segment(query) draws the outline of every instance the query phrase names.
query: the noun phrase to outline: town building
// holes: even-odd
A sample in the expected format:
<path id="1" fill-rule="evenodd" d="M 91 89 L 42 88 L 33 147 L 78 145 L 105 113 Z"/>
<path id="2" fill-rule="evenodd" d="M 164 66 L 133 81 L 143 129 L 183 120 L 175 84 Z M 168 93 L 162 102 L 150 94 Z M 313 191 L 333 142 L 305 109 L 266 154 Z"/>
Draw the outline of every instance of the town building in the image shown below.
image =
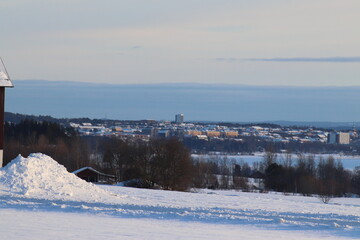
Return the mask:
<path id="1" fill-rule="evenodd" d="M 347 132 L 339 132 L 338 137 L 338 144 L 350 144 L 350 134 Z"/>
<path id="2" fill-rule="evenodd" d="M 180 124 L 184 122 L 184 114 L 176 114 L 175 117 L 175 123 Z"/>
<path id="3" fill-rule="evenodd" d="M 350 134 L 347 132 L 330 132 L 328 135 L 328 144 L 350 144 Z"/>
<path id="4" fill-rule="evenodd" d="M 337 144 L 337 132 L 330 132 L 328 135 L 328 144 Z"/>

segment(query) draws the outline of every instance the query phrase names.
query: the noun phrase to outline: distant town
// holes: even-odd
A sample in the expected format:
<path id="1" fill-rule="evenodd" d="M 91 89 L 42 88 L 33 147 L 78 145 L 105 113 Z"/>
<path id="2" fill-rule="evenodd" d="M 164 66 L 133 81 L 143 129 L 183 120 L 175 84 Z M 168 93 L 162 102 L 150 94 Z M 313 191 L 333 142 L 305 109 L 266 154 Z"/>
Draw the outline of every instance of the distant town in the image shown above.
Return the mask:
<path id="1" fill-rule="evenodd" d="M 110 125 L 106 122 L 94 125 L 88 122 L 78 123 L 70 122 L 70 126 L 77 130 L 83 136 L 114 136 L 122 138 L 136 138 L 146 140 L 152 138 L 169 138 L 173 137 L 184 138 L 190 138 L 208 141 L 214 139 L 222 140 L 229 139 L 239 142 L 244 141 L 244 138 L 251 137 L 255 137 L 272 142 L 288 143 L 292 142 L 301 143 L 316 143 L 341 144 L 347 144 L 358 139 L 357 129 L 353 129 L 346 132 L 339 132 L 331 130 L 322 130 L 309 127 L 283 127 L 272 124 L 268 124 L 270 126 L 263 126 L 267 124 L 241 126 L 234 124 L 229 124 L 237 126 L 229 126 L 227 123 L 221 124 L 184 122 L 184 114 L 176 114 L 174 121 L 156 121 L 152 120 L 132 121 L 119 121 L 114 125 Z"/>
<path id="2" fill-rule="evenodd" d="M 175 138 L 179 139 L 194 153 L 198 153 L 221 152 L 229 154 L 260 152 L 264 152 L 270 144 L 275 152 L 280 152 L 289 151 L 295 153 L 303 152 L 324 153 L 331 153 L 360 154 L 360 146 L 359 136 L 355 127 L 339 130 L 335 128 L 322 128 L 307 126 L 282 126 L 278 124 L 266 123 L 250 123 L 246 124 L 221 122 L 217 123 L 211 122 L 192 122 L 186 121 L 184 114 L 175 114 L 173 121 L 139 120 L 119 120 L 97 119 L 82 118 L 70 119 L 59 119 L 48 116 L 34 116 L 10 113 L 6 113 L 5 117 L 7 122 L 17 123 L 23 119 L 32 119 L 38 121 L 56 122 L 66 127 L 70 127 L 76 131 L 79 136 L 86 137 L 113 137 L 124 140 L 137 141 L 150 141 L 150 139 L 166 139 Z"/>

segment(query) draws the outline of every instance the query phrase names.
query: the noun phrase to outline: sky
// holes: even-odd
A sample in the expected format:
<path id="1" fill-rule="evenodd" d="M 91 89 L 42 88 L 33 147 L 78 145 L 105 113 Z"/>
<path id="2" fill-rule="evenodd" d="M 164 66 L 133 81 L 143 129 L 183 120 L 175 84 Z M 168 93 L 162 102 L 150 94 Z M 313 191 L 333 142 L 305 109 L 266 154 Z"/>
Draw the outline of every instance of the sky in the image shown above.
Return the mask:
<path id="1" fill-rule="evenodd" d="M 74 81 L 98 83 L 128 84 L 183 83 L 221 84 L 233 84 L 261 86 L 360 86 L 360 29 L 357 25 L 360 21 L 360 0 L 225 0 L 101 0 L 0 0 L 0 53 L 13 80 L 25 80 Z"/>

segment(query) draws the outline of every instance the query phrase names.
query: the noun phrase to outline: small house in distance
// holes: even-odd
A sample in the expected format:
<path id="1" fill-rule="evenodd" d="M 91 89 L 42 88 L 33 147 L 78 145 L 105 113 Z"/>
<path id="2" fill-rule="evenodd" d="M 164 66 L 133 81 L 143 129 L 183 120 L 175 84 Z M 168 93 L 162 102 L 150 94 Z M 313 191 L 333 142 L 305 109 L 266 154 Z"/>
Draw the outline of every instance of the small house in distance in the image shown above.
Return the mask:
<path id="1" fill-rule="evenodd" d="M 113 184 L 116 183 L 116 178 L 114 175 L 110 175 L 102 173 L 90 167 L 83 167 L 73 172 L 71 172 L 80 178 L 88 182 L 97 183 L 109 184 Z"/>

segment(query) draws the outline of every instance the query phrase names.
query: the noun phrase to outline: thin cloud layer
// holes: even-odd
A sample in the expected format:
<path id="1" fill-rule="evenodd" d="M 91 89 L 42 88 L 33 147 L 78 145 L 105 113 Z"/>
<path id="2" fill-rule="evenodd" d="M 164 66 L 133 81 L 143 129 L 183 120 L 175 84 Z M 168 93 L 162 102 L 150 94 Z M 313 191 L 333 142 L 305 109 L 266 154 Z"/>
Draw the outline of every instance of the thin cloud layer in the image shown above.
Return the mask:
<path id="1" fill-rule="evenodd" d="M 260 58 L 244 59 L 247 61 L 253 61 L 272 62 L 325 62 L 344 63 L 355 63 L 360 62 L 360 57 L 324 57 L 320 58 L 302 57 L 299 57 L 295 58 Z M 240 60 L 236 58 L 228 58 L 231 59 L 227 61 L 233 61 L 232 59 Z"/>
<path id="2" fill-rule="evenodd" d="M 318 58 L 306 57 L 286 58 L 240 58 L 231 57 L 227 58 L 217 58 L 214 60 L 221 62 L 228 62 L 243 61 L 274 62 L 321 62 L 332 63 L 330 62 L 337 63 L 360 63 L 360 57 L 328 57 Z"/>

